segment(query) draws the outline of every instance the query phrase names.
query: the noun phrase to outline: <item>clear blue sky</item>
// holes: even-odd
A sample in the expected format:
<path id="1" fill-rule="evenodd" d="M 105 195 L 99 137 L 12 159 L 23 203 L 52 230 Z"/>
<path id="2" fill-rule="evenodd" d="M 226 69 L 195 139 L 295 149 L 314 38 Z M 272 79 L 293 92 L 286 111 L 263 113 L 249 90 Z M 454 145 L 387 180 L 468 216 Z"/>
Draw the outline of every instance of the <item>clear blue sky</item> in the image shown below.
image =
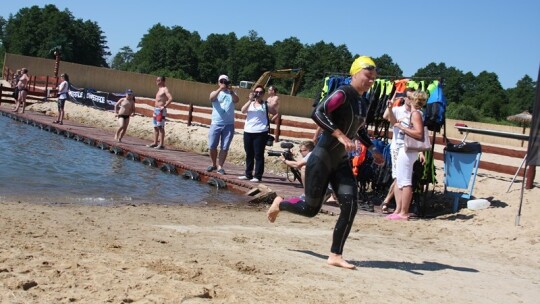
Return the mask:
<path id="1" fill-rule="evenodd" d="M 233 32 L 240 38 L 253 29 L 269 44 L 295 36 L 304 44 L 312 44 L 323 41 L 337 45 L 345 44 L 352 54 L 364 54 L 376 57 L 386 54 L 390 55 L 407 76 L 432 62 L 445 64 L 476 75 L 483 71 L 496 73 L 504 89 L 512 87 L 526 74 L 536 81 L 540 62 L 540 0 L 457 0 L 449 1 L 425 0 L 399 1 L 395 0 L 377 1 L 348 0 L 336 1 L 313 1 L 277 0 L 265 2 L 247 1 L 209 1 L 205 0 L 191 1 L 173 0 L 149 1 L 127 1 L 101 0 L 79 1 L 72 0 L 42 1 L 10 0 L 2 2 L 0 15 L 7 19 L 9 15 L 17 13 L 21 8 L 36 5 L 55 4 L 60 10 L 69 9 L 75 18 L 97 22 L 107 39 L 107 44 L 113 56 L 124 46 L 130 46 L 135 52 L 139 42 L 148 29 L 158 23 L 171 27 L 177 25 L 191 32 L 197 31 L 204 40 L 211 33 L 225 34 Z M 336 3 L 337 7 L 331 7 L 331 3 Z"/>

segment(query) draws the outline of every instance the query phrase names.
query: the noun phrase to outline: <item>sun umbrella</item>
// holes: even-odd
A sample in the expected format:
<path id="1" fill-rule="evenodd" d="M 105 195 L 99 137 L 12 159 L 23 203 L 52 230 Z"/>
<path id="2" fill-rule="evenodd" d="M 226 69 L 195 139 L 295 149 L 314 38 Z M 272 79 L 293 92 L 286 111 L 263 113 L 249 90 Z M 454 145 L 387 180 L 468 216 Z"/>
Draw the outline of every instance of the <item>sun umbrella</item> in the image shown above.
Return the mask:
<path id="1" fill-rule="evenodd" d="M 525 134 L 526 126 L 530 125 L 532 121 L 532 114 L 527 111 L 523 112 L 515 115 L 509 116 L 508 115 L 507 120 L 515 122 L 518 122 L 523 128 L 523 129 L 522 133 Z M 523 140 L 521 145 L 522 147 L 523 145 Z"/>
<path id="2" fill-rule="evenodd" d="M 508 115 L 507 120 L 517 122 L 521 124 L 522 125 L 530 125 L 530 124 L 532 120 L 532 114 L 527 111 L 525 111 L 523 112 L 515 115 L 509 116 Z"/>

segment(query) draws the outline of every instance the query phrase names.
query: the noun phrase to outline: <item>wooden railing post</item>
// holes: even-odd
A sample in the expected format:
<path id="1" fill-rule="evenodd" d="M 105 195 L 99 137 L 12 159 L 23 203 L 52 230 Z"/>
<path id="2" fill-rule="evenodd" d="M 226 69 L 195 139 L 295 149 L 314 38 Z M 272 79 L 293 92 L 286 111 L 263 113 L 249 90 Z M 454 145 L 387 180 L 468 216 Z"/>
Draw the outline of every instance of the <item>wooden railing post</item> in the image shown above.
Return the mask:
<path id="1" fill-rule="evenodd" d="M 533 187 L 536 171 L 536 165 L 529 165 L 527 169 L 526 175 L 525 185 L 525 189 L 532 189 Z"/>
<path id="2" fill-rule="evenodd" d="M 2 102 L 3 97 L 2 92 L 3 94 L 3 83 L 0 83 L 0 107 Z"/>
<path id="3" fill-rule="evenodd" d="M 193 104 L 191 103 L 189 104 L 188 117 L 187 126 L 191 126 L 193 117 Z"/>
<path id="4" fill-rule="evenodd" d="M 274 131 L 275 141 L 278 142 L 280 141 L 279 137 L 280 137 L 281 130 L 280 129 L 282 121 L 282 117 L 281 114 L 277 114 L 277 117 L 275 121 L 276 126 Z"/>
<path id="5" fill-rule="evenodd" d="M 46 78 L 45 91 L 45 99 L 43 100 L 48 101 L 49 94 L 48 89 L 49 80 L 49 76 L 47 74 Z"/>

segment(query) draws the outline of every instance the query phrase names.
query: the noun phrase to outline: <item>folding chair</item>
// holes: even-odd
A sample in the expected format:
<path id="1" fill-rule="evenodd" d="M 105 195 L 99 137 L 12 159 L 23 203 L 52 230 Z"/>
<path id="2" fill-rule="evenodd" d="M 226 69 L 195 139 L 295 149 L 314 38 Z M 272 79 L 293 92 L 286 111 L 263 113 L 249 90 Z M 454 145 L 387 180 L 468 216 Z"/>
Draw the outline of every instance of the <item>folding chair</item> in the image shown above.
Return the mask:
<path id="1" fill-rule="evenodd" d="M 459 201 L 460 198 L 467 199 L 471 199 L 479 165 L 481 154 L 481 149 L 480 144 L 476 143 L 474 147 L 465 147 L 468 143 L 460 143 L 451 149 L 447 147 L 444 152 L 444 193 L 454 198 L 453 205 L 453 211 L 454 213 L 458 211 Z M 447 189 L 452 187 L 452 190 Z"/>

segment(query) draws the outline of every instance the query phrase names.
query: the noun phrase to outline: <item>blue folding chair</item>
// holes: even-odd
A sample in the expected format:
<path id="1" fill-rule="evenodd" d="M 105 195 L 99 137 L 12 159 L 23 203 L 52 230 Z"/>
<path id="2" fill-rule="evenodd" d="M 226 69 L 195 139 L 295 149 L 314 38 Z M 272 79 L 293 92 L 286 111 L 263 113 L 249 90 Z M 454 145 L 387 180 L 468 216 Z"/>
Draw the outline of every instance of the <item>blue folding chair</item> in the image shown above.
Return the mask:
<path id="1" fill-rule="evenodd" d="M 467 143 L 462 143 L 451 147 L 447 147 L 444 152 L 444 194 L 454 197 L 453 206 L 453 211 L 454 213 L 458 211 L 459 201 L 460 198 L 467 199 L 471 199 L 479 165 L 481 154 L 481 146 L 477 143 L 472 143 L 475 147 L 467 146 Z M 450 190 L 447 188 L 453 188 Z"/>

